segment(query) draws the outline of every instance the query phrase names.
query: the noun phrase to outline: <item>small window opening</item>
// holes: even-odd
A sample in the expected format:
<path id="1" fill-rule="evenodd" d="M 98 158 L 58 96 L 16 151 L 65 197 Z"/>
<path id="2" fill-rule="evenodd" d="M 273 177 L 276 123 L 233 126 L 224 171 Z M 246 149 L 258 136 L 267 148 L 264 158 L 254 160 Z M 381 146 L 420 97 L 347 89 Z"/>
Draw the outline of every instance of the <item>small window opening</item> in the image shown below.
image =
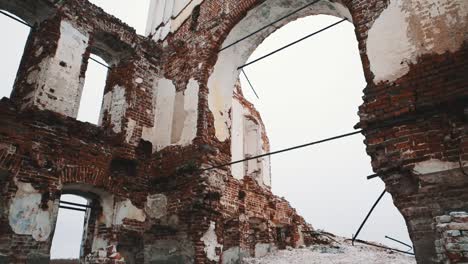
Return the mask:
<path id="1" fill-rule="evenodd" d="M 0 50 L 0 74 L 1 72 L 0 81 L 0 99 L 4 97 L 10 97 L 24 50 L 30 30 L 28 26 L 22 24 L 0 13 L 0 34 L 5 37 L 2 40 L 2 47 Z M 19 19 L 22 20 L 22 19 L 4 10 L 0 10 L 1 11 Z"/>
<path id="2" fill-rule="evenodd" d="M 51 259 L 72 260 L 78 261 L 81 255 L 81 247 L 84 235 L 84 229 L 86 222 L 85 220 L 91 209 L 79 205 L 88 205 L 88 200 L 80 196 L 72 195 L 62 195 L 60 199 L 61 201 L 54 235 L 51 250 Z"/>
<path id="3" fill-rule="evenodd" d="M 103 96 L 108 72 L 108 64 L 101 58 L 93 54 L 91 54 L 88 64 L 85 81 L 82 93 L 77 119 L 84 122 L 88 122 L 96 125 L 98 124 L 103 100 Z"/>

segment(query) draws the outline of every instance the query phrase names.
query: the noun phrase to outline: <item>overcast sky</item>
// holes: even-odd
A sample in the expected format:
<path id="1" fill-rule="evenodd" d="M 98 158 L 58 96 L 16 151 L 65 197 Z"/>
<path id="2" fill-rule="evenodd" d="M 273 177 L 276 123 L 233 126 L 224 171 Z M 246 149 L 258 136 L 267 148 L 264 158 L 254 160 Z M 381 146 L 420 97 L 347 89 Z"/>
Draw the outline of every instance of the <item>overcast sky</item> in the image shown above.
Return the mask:
<path id="1" fill-rule="evenodd" d="M 353 131 L 353 127 L 358 121 L 357 113 L 365 83 L 353 26 L 344 23 L 245 69 L 261 99 L 256 98 L 242 78 L 244 94 L 255 105 L 262 115 L 270 141 L 272 151 Z M 272 181 L 274 194 L 285 197 L 316 229 L 323 229 L 336 234 L 349 237 L 355 232 L 370 208 L 385 187 L 380 179 L 367 181 L 365 176 L 373 174 L 361 134 L 351 137 L 272 157 Z M 7 36 L 0 44 L 0 55 L 2 59 L 0 65 L 0 97 L 9 96 L 28 33 L 28 28 L 0 15 L 0 27 L 2 35 Z M 399 247 L 384 239 L 385 234 L 410 243 L 404 220 L 393 204 L 390 195 L 386 194 L 362 232 L 360 238 L 385 243 L 391 246 Z M 83 213 L 66 211 L 60 211 L 52 252 L 53 257 L 70 258 L 78 256 L 83 224 Z M 256 58 L 338 20 L 328 16 L 315 16 L 298 20 L 283 27 L 272 35 L 256 50 L 251 59 Z M 79 119 L 96 122 L 101 105 L 106 69 L 95 63 L 90 62 L 82 100 L 88 104 L 80 110 Z M 130 1 L 126 0 L 94 0 L 91 1 L 135 28 L 139 34 L 144 34 L 149 0 Z M 80 198 L 66 197 L 70 201 L 84 202 Z"/>

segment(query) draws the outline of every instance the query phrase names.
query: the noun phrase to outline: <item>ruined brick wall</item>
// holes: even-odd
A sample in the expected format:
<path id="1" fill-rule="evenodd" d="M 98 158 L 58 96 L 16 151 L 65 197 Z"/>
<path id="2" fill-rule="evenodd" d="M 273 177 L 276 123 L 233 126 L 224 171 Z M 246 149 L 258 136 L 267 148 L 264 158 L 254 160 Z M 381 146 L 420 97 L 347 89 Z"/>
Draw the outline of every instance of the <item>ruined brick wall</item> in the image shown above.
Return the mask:
<path id="1" fill-rule="evenodd" d="M 348 19 L 355 27 L 367 83 L 359 114 L 373 168 L 380 175 L 407 222 L 419 263 L 438 263 L 436 241 L 440 235 L 432 224 L 433 218 L 450 212 L 467 210 L 467 116 L 467 41 L 468 5 L 464 0 L 450 1 L 417 0 L 411 1 L 385 0 L 322 1 L 225 50 L 220 50 L 256 29 L 310 2 L 278 0 L 263 1 L 197 0 L 177 2 L 160 0 L 153 2 L 148 25 L 149 38 L 138 36 L 133 29 L 86 1 L 20 1 L 0 0 L 0 8 L 13 12 L 35 26 L 30 35 L 11 98 L 0 101 L 0 178 L 2 198 L 0 202 L 0 260 L 14 263 L 47 261 L 61 194 L 74 193 L 95 201 L 98 217 L 88 224 L 88 232 L 99 230 L 83 245 L 90 263 L 118 263 L 122 257 L 129 263 L 234 263 L 246 255 L 260 256 L 276 247 L 297 246 L 311 241 L 307 234 L 311 228 L 285 201 L 274 196 L 270 190 L 269 160 L 264 158 L 212 170 L 205 169 L 238 159 L 268 152 L 268 139 L 259 113 L 242 96 L 237 67 L 243 64 L 259 44 L 277 28 L 295 19 L 309 15 L 326 14 Z M 101 56 L 110 65 L 99 126 L 75 121 L 90 53 Z"/>
<path id="2" fill-rule="evenodd" d="M 241 173 L 240 179 L 235 179 L 226 168 L 204 172 L 200 170 L 216 162 L 230 161 L 229 144 L 222 149 L 207 138 L 207 128 L 200 125 L 199 119 L 204 119 L 204 113 L 200 111 L 200 83 L 196 75 L 184 80 L 175 81 L 168 79 L 171 66 L 174 75 L 181 76 L 190 68 L 183 60 L 169 66 L 168 61 L 184 52 L 184 47 L 175 45 L 165 48 L 163 44 L 136 34 L 134 30 L 90 3 L 77 0 L 55 3 L 47 1 L 19 1 L 15 3 L 5 0 L 0 2 L 0 7 L 17 15 L 34 25 L 28 40 L 11 98 L 0 101 L 0 180 L 2 184 L 0 207 L 0 263 L 47 263 L 58 211 L 60 196 L 64 194 L 76 194 L 88 199 L 92 208 L 86 224 L 81 261 L 85 263 L 216 263 L 236 261 L 247 255 L 261 255 L 276 247 L 297 246 L 307 242 L 307 234 L 301 233 L 311 229 L 287 202 L 274 196 L 269 190 L 269 159 L 252 162 Z M 102 57 L 110 66 L 105 91 L 99 126 L 76 121 L 76 118 L 90 53 Z M 238 99 L 242 112 L 247 112 L 255 130 L 253 141 L 258 147 L 255 151 L 268 151 L 268 140 L 259 115 L 240 93 Z"/>
<path id="3" fill-rule="evenodd" d="M 363 129 L 374 170 L 381 176 L 406 220 L 419 263 L 438 263 L 434 243 L 436 233 L 431 224 L 433 217 L 455 210 L 466 210 L 467 120 L 467 40 L 468 7 L 466 1 L 438 1 L 426 0 L 404 1 L 390 0 L 352 1 L 323 1 L 286 19 L 240 43 L 225 50 L 221 49 L 262 26 L 304 5 L 309 1 L 297 1 L 293 3 L 284 1 L 215 1 L 205 0 L 200 3 L 200 12 L 188 17 L 182 25 L 163 39 L 169 50 L 182 50 L 184 55 L 180 57 L 172 55 L 166 59 L 165 76 L 175 83 L 184 83 L 189 76 L 194 78 L 200 83 L 199 124 L 198 134 L 227 157 L 212 162 L 218 163 L 229 159 L 229 145 L 232 139 L 233 119 L 230 114 L 235 105 L 232 100 L 239 75 L 237 68 L 246 61 L 257 45 L 277 28 L 299 17 L 317 14 L 328 14 L 349 19 L 355 26 L 367 84 L 364 90 L 364 103 L 359 109 L 360 123 L 356 126 Z"/>
<path id="4" fill-rule="evenodd" d="M 444 263 L 463 263 L 468 261 L 468 214 L 465 212 L 451 212 L 450 214 L 441 216 L 435 218 L 433 224 L 437 231 L 437 239 L 435 242 L 438 260 Z"/>

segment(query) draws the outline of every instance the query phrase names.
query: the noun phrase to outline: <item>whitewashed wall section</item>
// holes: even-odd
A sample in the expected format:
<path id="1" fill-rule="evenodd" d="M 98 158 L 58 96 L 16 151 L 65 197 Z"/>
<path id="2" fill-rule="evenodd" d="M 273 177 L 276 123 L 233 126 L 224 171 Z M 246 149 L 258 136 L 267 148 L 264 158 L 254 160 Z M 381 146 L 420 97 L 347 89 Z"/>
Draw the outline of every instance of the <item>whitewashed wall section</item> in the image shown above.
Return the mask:
<path id="1" fill-rule="evenodd" d="M 150 128 L 144 128 L 142 138 L 153 144 L 153 151 L 157 151 L 171 145 L 175 145 L 186 146 L 192 144 L 193 140 L 196 136 L 197 132 L 198 112 L 198 101 L 199 85 L 196 80 L 190 79 L 185 89 L 180 91 L 176 91 L 176 87 L 172 81 L 167 79 L 161 79 L 156 81 L 153 88 L 154 126 Z"/>
<path id="2" fill-rule="evenodd" d="M 201 4 L 204 0 L 151 0 L 147 22 L 146 35 L 152 35 L 153 40 L 157 41 L 165 39 L 168 34 L 177 30 L 187 18 L 189 18 L 193 10 L 196 6 Z"/>
<path id="3" fill-rule="evenodd" d="M 232 161 L 235 161 L 265 153 L 265 149 L 263 147 L 265 143 L 262 138 L 263 130 L 262 126 L 251 116 L 249 110 L 242 105 L 238 100 L 234 99 L 232 105 L 232 116 L 231 139 L 231 157 Z M 262 186 L 271 187 L 270 158 L 266 157 L 260 159 L 256 159 L 245 162 L 232 165 L 231 169 L 233 177 L 240 180 L 244 178 L 247 175 L 253 178 Z"/>

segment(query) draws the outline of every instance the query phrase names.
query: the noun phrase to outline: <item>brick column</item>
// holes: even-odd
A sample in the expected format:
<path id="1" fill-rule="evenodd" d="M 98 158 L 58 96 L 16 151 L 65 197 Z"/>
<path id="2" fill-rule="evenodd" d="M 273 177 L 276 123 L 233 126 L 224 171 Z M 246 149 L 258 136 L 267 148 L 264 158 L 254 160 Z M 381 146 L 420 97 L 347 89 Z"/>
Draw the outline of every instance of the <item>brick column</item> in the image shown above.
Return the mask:
<path id="1" fill-rule="evenodd" d="M 84 83 L 84 75 L 87 64 L 83 63 L 88 43 L 88 36 L 84 33 L 76 29 L 72 23 L 58 17 L 54 17 L 39 24 L 31 33 L 27 42 L 17 77 L 12 95 L 12 99 L 22 109 L 36 107 L 42 110 L 50 110 L 66 116 L 76 118 L 78 111 L 82 90 Z"/>

